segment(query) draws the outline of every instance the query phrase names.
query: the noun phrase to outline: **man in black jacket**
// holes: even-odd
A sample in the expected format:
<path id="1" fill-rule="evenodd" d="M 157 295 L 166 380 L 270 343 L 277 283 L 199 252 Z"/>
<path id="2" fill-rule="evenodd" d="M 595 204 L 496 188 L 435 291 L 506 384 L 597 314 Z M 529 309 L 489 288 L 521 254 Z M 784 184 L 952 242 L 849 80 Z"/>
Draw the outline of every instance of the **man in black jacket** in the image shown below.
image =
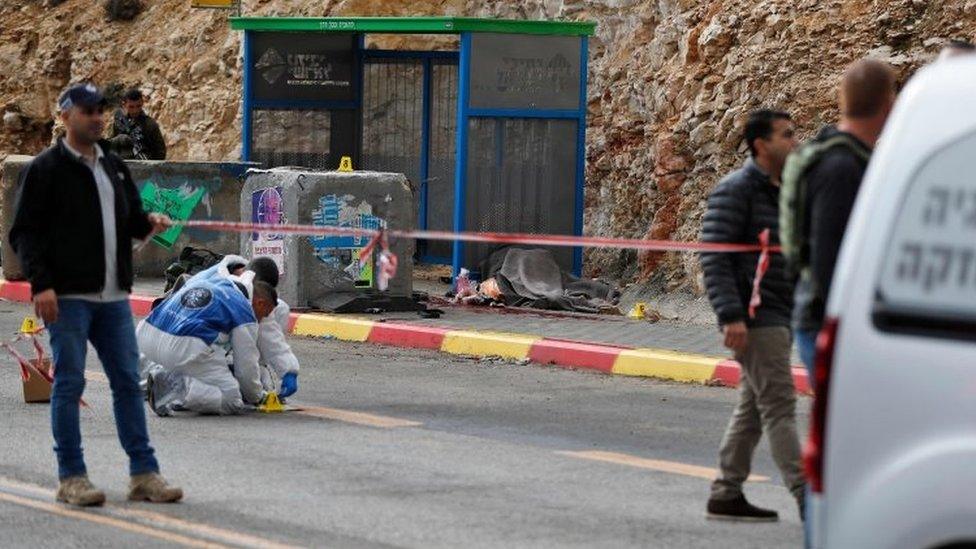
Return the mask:
<path id="1" fill-rule="evenodd" d="M 811 166 L 806 175 L 807 184 L 804 209 L 807 213 L 802 234 L 809 256 L 804 264 L 796 266 L 800 276 L 796 288 L 793 322 L 800 354 L 812 382 L 816 338 L 824 322 L 825 308 L 840 248 L 852 209 L 873 148 L 878 140 L 896 99 L 896 77 L 890 66 L 878 60 L 864 59 L 853 63 L 844 73 L 839 92 L 841 118 L 837 126 L 826 126 L 814 139 L 823 141 L 844 134 L 850 146 L 835 146 L 826 151 L 816 164 Z"/>
<path id="2" fill-rule="evenodd" d="M 725 345 L 732 350 L 741 365 L 740 398 L 721 443 L 719 476 L 713 483 L 707 509 L 709 518 L 730 520 L 777 521 L 778 513 L 753 506 L 743 497 L 742 486 L 750 473 L 752 456 L 764 430 L 768 436 L 772 452 L 787 487 L 797 500 L 802 517 L 804 485 L 799 442 L 795 422 L 795 390 L 792 378 L 790 360 L 792 341 L 790 326 L 793 286 L 786 273 L 786 262 L 780 254 L 771 255 L 769 268 L 760 284 L 761 304 L 751 316 L 749 309 L 758 257 L 758 253 L 702 253 L 706 290 L 722 329 Z M 786 112 L 760 110 L 750 114 L 744 134 L 752 156 L 743 167 L 725 177 L 710 195 L 703 223 L 703 242 L 757 244 L 760 232 L 770 228 L 770 245 L 778 245 L 779 178 L 787 156 L 796 145 L 794 126 Z"/>
<path id="3" fill-rule="evenodd" d="M 104 129 L 104 99 L 92 83 L 72 86 L 59 98 L 60 113 L 67 135 L 35 158 L 25 169 L 18 189 L 14 220 L 9 237 L 31 284 L 35 310 L 49 331 L 56 372 L 51 399 L 51 417 L 60 481 L 57 500 L 76 505 L 101 505 L 106 496 L 89 482 L 82 454 L 78 404 L 84 388 L 85 357 L 89 340 L 97 351 L 113 393 L 114 414 L 119 438 L 130 459 L 130 499 L 169 502 L 181 499 L 182 490 L 169 486 L 161 476 L 147 432 L 144 404 L 137 371 L 138 353 L 128 295 L 133 283 L 132 239 L 144 239 L 171 225 L 166 215 L 145 213 L 126 163 L 108 151 L 107 142 L 99 140 Z"/>

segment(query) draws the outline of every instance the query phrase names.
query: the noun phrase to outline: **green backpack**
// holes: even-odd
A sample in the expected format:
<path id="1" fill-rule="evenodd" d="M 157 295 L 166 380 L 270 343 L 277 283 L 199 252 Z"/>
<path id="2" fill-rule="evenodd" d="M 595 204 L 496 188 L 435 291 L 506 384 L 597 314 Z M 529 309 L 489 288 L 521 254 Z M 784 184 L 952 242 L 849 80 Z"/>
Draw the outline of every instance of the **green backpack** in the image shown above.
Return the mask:
<path id="1" fill-rule="evenodd" d="M 818 162 L 827 151 L 838 146 L 846 147 L 866 162 L 870 159 L 869 153 L 849 135 L 841 133 L 822 140 L 813 139 L 802 144 L 789 155 L 783 168 L 780 195 L 779 224 L 779 236 L 783 254 L 793 272 L 800 274 L 809 264 L 809 239 L 804 232 L 806 221 L 807 172 Z"/>

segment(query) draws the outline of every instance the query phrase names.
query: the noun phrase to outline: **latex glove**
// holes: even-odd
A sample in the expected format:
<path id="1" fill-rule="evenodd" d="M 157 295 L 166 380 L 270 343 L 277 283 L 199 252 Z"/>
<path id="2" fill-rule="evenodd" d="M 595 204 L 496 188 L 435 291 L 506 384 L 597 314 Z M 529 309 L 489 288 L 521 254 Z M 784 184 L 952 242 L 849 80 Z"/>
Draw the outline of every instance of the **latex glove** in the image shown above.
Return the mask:
<path id="1" fill-rule="evenodd" d="M 279 396 L 283 398 L 291 396 L 298 390 L 297 373 L 293 372 L 289 372 L 282 377 L 280 385 Z"/>

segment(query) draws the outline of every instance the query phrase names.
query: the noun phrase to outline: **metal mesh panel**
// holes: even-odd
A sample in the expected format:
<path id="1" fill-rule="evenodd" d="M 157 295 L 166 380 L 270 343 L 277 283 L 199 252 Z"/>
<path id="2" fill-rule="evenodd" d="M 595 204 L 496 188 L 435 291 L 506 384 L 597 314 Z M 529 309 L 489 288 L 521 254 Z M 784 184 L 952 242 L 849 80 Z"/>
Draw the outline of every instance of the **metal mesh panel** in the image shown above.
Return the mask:
<path id="1" fill-rule="evenodd" d="M 264 163 L 267 167 L 286 166 L 300 166 L 316 169 L 335 168 L 330 157 L 331 133 L 331 111 L 291 110 L 254 110 L 252 117 L 252 161 Z"/>
<path id="2" fill-rule="evenodd" d="M 363 125 L 362 169 L 393 172 L 405 174 L 415 190 L 415 200 L 419 201 L 419 192 L 421 157 L 421 136 L 423 120 L 423 64 L 418 60 L 391 60 L 379 59 L 370 61 L 364 68 Z"/>
<path id="3" fill-rule="evenodd" d="M 458 67 L 455 63 L 432 64 L 431 91 L 431 111 L 428 180 L 428 195 L 427 226 L 432 230 L 453 230 L 453 223 L 455 194 L 454 189 L 456 152 Z M 454 243 L 437 241 L 427 243 L 426 254 L 433 257 L 451 258 Z"/>
<path id="4" fill-rule="evenodd" d="M 576 205 L 575 198 L 576 144 L 577 120 L 556 119 L 471 118 L 469 123 L 467 183 L 466 192 L 466 230 L 564 234 L 573 234 Z M 495 247 L 483 244 L 465 244 L 464 265 L 474 269 Z M 570 248 L 552 248 L 557 260 L 564 269 L 571 271 L 573 254 Z"/>

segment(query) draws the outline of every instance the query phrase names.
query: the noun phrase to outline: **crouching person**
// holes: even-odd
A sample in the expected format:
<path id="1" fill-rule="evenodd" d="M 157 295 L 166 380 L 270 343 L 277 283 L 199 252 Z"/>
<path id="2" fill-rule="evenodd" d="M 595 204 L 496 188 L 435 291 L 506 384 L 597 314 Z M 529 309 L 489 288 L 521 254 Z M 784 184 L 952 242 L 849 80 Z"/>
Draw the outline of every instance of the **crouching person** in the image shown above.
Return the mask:
<path id="1" fill-rule="evenodd" d="M 150 407 L 161 417 L 181 410 L 224 415 L 241 413 L 265 401 L 268 393 L 262 386 L 257 345 L 258 322 L 269 315 L 277 301 L 276 290 L 262 281 L 251 282 L 253 275 L 247 273 L 242 277 L 194 277 L 172 296 L 161 303 L 136 329 L 140 350 L 153 366 L 149 374 L 147 391 Z M 229 367 L 227 361 L 228 353 L 233 353 L 233 365 Z"/>
<path id="2" fill-rule="evenodd" d="M 192 275 L 185 273 L 178 276 L 171 287 L 161 296 L 155 299 L 151 306 L 151 311 L 155 310 L 158 306 L 181 290 L 186 283 L 195 278 L 201 279 L 218 277 L 233 278 L 232 275 L 238 275 L 243 274 L 246 260 L 240 256 L 232 255 L 227 255 L 218 263 L 198 273 Z M 139 365 L 140 387 L 143 393 L 147 394 L 147 389 L 149 372 L 157 368 L 156 364 L 146 355 L 144 351 L 140 350 Z"/>

